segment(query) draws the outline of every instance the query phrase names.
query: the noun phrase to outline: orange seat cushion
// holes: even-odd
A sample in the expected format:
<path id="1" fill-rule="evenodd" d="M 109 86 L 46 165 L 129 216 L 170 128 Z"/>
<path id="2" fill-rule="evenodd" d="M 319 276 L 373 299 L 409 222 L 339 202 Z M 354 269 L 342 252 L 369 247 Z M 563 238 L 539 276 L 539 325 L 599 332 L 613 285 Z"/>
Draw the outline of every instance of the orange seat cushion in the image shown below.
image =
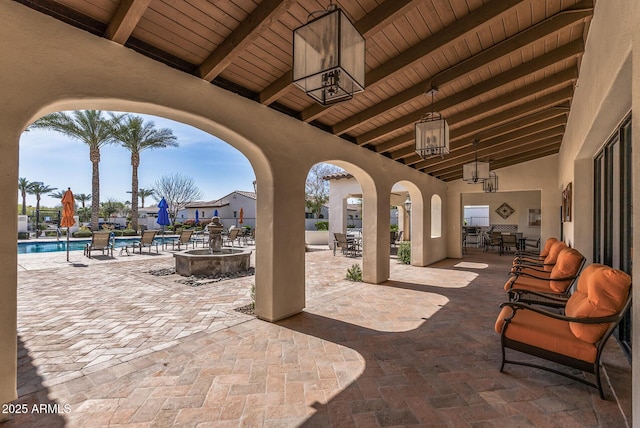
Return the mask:
<path id="1" fill-rule="evenodd" d="M 618 313 L 625 304 L 631 283 L 631 277 L 622 271 L 607 266 L 596 264 L 592 264 L 586 268 L 580 277 L 575 291 L 566 304 L 565 314 L 570 317 L 580 318 L 587 317 L 605 317 Z M 610 324 L 590 324 L 570 323 L 570 328 L 574 335 L 584 341 L 595 343 L 599 340 L 607 329 Z"/>
<path id="2" fill-rule="evenodd" d="M 598 350 L 594 344 L 578 339 L 573 333 L 568 322 L 547 317 L 529 310 L 518 310 L 506 328 L 504 335 L 510 339 L 587 362 L 594 363 Z M 497 319 L 495 325 L 495 331 L 500 334 L 506 319 L 512 315 L 512 308 L 504 306 Z"/>
<path id="3" fill-rule="evenodd" d="M 556 264 L 558 256 L 559 256 L 560 252 L 569 247 L 565 243 L 561 241 L 556 241 L 552 246 L 549 252 L 544 261 L 544 265 L 552 265 Z"/>

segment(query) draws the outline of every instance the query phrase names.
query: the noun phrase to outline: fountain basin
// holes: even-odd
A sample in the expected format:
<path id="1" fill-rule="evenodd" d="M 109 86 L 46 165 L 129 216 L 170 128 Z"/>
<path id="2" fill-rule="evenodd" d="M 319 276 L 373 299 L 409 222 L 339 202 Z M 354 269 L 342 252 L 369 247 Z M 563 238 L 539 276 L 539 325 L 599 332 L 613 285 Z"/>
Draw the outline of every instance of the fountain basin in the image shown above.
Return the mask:
<path id="1" fill-rule="evenodd" d="M 223 274 L 228 274 L 247 271 L 250 267 L 250 262 L 251 250 L 235 249 L 223 249 L 219 252 L 212 252 L 208 249 L 196 249 L 174 253 L 176 273 L 183 276 L 207 276 Z"/>

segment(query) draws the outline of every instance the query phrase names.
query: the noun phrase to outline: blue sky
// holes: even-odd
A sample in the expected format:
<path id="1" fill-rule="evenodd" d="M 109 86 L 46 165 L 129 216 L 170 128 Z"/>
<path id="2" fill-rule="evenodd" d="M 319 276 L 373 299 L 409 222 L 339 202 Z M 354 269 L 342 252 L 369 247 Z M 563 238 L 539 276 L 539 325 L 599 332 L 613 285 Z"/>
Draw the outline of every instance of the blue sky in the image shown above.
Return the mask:
<path id="1" fill-rule="evenodd" d="M 139 172 L 139 188 L 151 188 L 158 177 L 176 172 L 194 179 L 203 195 L 203 200 L 217 199 L 235 190 L 253 191 L 254 172 L 247 158 L 233 147 L 219 139 L 190 126 L 164 118 L 138 114 L 147 120 L 153 121 L 157 128 L 170 128 L 176 136 L 179 147 L 142 151 Z M 54 131 L 32 130 L 23 134 L 20 140 L 19 176 L 31 181 L 39 181 L 61 190 L 70 187 L 74 193 L 91 193 L 91 167 L 88 146 Z M 131 180 L 130 152 L 120 147 L 111 144 L 101 149 L 100 174 L 100 198 L 102 202 L 110 198 L 120 201 L 130 200 Z M 40 205 L 52 207 L 60 204 L 59 200 L 44 195 Z M 35 195 L 27 195 L 27 205 L 36 205 Z M 145 201 L 145 207 L 156 201 Z M 22 200 L 18 194 L 18 204 Z"/>

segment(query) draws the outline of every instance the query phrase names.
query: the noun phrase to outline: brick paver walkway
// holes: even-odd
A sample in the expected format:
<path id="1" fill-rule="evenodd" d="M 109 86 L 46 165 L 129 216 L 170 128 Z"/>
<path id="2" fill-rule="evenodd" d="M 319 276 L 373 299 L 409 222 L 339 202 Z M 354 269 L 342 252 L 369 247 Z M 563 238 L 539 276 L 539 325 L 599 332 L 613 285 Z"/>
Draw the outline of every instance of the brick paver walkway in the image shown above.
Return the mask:
<path id="1" fill-rule="evenodd" d="M 473 252 L 462 260 L 446 260 L 428 268 L 399 265 L 392 259 L 392 280 L 379 286 L 345 281 L 346 268 L 360 261 L 323 251 L 307 253 L 307 306 L 305 312 L 278 323 L 267 323 L 233 310 L 248 303 L 252 276 L 194 287 L 175 282 L 177 275 L 155 277 L 147 271 L 173 266 L 169 255 L 122 258 L 115 263 L 97 260 L 85 267 L 32 268 L 26 260 L 19 274 L 19 398 L 14 404 L 28 404 L 29 413 L 15 416 L 0 427 L 199 426 L 225 427 L 358 426 L 625 426 L 625 420 L 610 389 L 604 402 L 596 391 L 556 375 L 511 365 L 505 373 L 499 373 L 499 337 L 493 332 L 509 257 Z M 59 413 L 33 413 L 33 404 L 59 405 Z M 608 371 L 629 375 L 629 368 L 612 357 L 613 365 Z M 612 340 L 606 356 L 620 354 Z"/>

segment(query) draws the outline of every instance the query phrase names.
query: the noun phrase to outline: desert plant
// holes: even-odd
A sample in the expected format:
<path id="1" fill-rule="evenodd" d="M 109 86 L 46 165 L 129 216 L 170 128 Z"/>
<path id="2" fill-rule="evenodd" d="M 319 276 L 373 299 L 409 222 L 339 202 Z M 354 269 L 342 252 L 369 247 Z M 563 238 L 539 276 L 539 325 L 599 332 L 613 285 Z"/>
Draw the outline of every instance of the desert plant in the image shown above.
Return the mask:
<path id="1" fill-rule="evenodd" d="M 85 230 L 87 229 L 83 230 L 79 230 L 75 232 L 71 233 L 74 238 L 87 238 L 92 236 L 92 232 L 89 230 Z"/>
<path id="2" fill-rule="evenodd" d="M 398 225 L 396 224 L 391 224 L 390 227 L 390 231 L 396 231 L 397 233 L 398 229 Z"/>
<path id="3" fill-rule="evenodd" d="M 18 239 L 29 239 L 29 232 L 18 232 Z"/>
<path id="4" fill-rule="evenodd" d="M 136 231 L 132 229 L 125 229 L 121 231 L 123 237 L 124 236 L 134 236 L 136 235 Z"/>
<path id="5" fill-rule="evenodd" d="M 362 271 L 359 264 L 353 264 L 350 269 L 349 267 L 347 270 L 346 278 L 349 280 L 357 282 L 361 282 L 362 280 Z"/>
<path id="6" fill-rule="evenodd" d="M 410 264 L 411 262 L 411 246 L 410 242 L 406 241 L 401 243 L 398 249 L 397 254 L 398 261 L 404 264 Z"/>

